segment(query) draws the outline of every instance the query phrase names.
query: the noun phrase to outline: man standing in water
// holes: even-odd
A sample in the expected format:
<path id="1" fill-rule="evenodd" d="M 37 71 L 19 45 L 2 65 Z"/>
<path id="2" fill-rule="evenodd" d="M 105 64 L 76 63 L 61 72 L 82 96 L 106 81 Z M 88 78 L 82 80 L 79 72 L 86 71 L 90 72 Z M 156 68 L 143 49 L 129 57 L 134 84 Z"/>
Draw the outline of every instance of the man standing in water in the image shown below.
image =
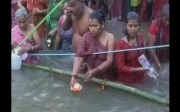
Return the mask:
<path id="1" fill-rule="evenodd" d="M 66 19 L 63 27 L 65 31 L 72 27 L 74 32 L 73 35 L 72 45 L 73 47 L 74 52 L 76 52 L 78 47 L 78 41 L 82 38 L 83 34 L 87 32 L 88 30 L 88 22 L 90 14 L 94 11 L 93 10 L 86 6 L 84 0 L 69 0 L 68 4 L 69 6 L 67 10 L 67 17 Z"/>

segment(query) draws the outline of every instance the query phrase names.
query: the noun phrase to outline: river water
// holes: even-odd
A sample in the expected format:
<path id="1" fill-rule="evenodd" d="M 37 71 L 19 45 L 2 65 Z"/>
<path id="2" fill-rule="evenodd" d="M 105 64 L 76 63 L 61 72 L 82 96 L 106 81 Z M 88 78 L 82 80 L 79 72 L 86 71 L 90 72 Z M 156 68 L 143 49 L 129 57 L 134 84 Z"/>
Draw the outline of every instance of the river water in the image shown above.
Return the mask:
<path id="1" fill-rule="evenodd" d="M 108 87 L 103 91 L 97 91 L 97 87 L 98 85 L 91 82 L 84 85 L 83 80 L 79 80 L 83 87 L 82 91 L 77 93 L 70 92 L 69 84 L 70 78 L 56 74 L 42 71 L 37 69 L 22 66 L 21 70 L 16 71 L 12 71 L 12 112 L 169 112 L 169 106 L 162 105 L 152 101 L 138 97 L 128 93 Z M 164 70 L 160 76 L 156 81 L 148 80 L 145 84 L 141 85 L 136 85 L 132 86 L 144 91 L 159 96 L 163 98 L 169 98 L 169 64 L 164 64 Z M 73 58 L 68 57 L 60 59 L 56 58 L 49 57 L 43 58 L 44 62 L 43 65 L 50 66 L 58 68 L 69 71 L 72 71 Z"/>

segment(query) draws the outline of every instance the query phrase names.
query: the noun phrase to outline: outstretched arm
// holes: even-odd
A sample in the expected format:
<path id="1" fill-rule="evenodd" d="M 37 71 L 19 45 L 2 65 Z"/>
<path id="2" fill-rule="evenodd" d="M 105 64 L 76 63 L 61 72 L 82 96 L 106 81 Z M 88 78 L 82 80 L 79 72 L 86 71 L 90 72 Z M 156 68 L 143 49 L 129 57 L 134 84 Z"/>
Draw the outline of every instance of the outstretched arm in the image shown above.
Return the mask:
<path id="1" fill-rule="evenodd" d="M 71 76 L 70 86 L 74 85 L 77 81 L 76 78 L 78 75 L 81 65 L 83 61 L 83 57 L 75 57 L 73 67 L 72 78 Z"/>

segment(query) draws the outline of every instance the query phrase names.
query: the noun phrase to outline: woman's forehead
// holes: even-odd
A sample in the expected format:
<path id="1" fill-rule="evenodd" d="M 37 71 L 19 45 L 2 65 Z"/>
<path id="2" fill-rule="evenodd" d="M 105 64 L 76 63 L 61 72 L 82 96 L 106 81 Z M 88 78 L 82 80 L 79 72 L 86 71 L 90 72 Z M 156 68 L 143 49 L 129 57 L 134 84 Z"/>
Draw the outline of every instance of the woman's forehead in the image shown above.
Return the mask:
<path id="1" fill-rule="evenodd" d="M 138 19 L 131 19 L 130 21 L 129 19 L 127 23 L 130 24 L 139 24 Z"/>

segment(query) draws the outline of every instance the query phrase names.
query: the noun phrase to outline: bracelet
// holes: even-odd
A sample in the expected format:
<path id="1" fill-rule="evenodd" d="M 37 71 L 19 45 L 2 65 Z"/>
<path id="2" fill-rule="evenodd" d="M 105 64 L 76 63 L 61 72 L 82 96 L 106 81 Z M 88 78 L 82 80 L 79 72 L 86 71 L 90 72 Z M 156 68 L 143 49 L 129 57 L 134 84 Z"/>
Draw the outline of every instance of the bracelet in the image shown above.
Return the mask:
<path id="1" fill-rule="evenodd" d="M 32 52 L 34 50 L 34 46 L 32 46 L 31 48 Z"/>

